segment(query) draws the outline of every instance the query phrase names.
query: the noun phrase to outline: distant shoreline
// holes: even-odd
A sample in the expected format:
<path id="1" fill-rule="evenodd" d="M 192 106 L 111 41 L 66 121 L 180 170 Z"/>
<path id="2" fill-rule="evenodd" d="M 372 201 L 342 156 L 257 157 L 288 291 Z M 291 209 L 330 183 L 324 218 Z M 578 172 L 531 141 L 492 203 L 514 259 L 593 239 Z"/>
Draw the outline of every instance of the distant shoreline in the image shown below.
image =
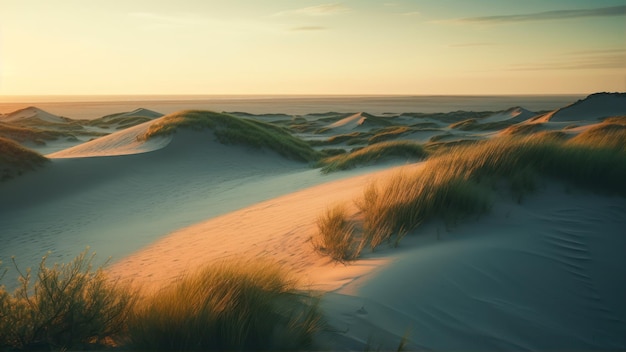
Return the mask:
<path id="1" fill-rule="evenodd" d="M 184 95 L 178 96 L 164 95 L 125 96 L 58 96 L 0 97 L 0 112 L 5 114 L 30 106 L 36 106 L 57 115 L 78 119 L 93 119 L 109 114 L 131 111 L 141 107 L 166 114 L 176 111 L 190 109 L 209 110 L 229 112 L 239 111 L 255 114 L 269 114 L 278 113 L 292 115 L 302 115 L 310 113 L 341 112 L 349 113 L 366 112 L 377 115 L 389 113 L 433 113 L 463 110 L 468 111 L 500 111 L 519 106 L 535 111 L 552 110 L 575 102 L 586 95 L 464 95 L 444 96 L 440 95 L 424 96 L 399 96 L 395 95 L 383 96 L 295 96 L 271 96 L 241 95 L 208 96 Z"/>

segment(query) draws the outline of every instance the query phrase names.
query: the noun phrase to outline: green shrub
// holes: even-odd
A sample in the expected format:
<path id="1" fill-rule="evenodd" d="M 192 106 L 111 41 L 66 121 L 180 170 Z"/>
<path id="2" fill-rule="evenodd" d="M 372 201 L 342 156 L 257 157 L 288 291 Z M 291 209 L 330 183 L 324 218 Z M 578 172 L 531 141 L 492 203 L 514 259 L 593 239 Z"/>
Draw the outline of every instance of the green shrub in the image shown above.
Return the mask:
<path id="1" fill-rule="evenodd" d="M 267 261 L 231 262 L 215 264 L 193 275 L 187 275 L 173 285 L 157 292 L 140 303 L 130 323 L 130 341 L 133 348 L 144 350 L 251 350 L 302 349 L 310 346 L 313 333 L 320 327 L 320 317 L 317 311 L 317 303 L 309 296 L 296 291 L 295 281 L 287 275 L 286 271 L 275 263 Z"/>
<path id="2" fill-rule="evenodd" d="M 102 345 L 105 341 L 117 338 L 125 333 L 127 319 L 136 296 L 128 290 L 115 283 L 108 281 L 102 268 L 93 270 L 92 265 L 94 255 L 88 256 L 85 250 L 69 264 L 47 266 L 47 257 L 42 258 L 33 282 L 30 268 L 24 274 L 15 266 L 20 274 L 20 285 L 12 295 L 5 291 L 4 286 L 0 286 L 0 348 L 5 347 L 20 349 L 58 349 L 77 348 L 84 349 L 92 345 Z"/>
<path id="3" fill-rule="evenodd" d="M 349 153 L 330 157 L 322 159 L 317 165 L 322 166 L 322 172 L 327 173 L 340 170 L 344 170 L 356 167 L 356 166 L 366 164 L 393 157 L 409 158 L 414 159 L 423 159 L 427 154 L 422 145 L 416 142 L 404 141 L 391 141 L 389 142 L 382 142 L 355 150 Z"/>

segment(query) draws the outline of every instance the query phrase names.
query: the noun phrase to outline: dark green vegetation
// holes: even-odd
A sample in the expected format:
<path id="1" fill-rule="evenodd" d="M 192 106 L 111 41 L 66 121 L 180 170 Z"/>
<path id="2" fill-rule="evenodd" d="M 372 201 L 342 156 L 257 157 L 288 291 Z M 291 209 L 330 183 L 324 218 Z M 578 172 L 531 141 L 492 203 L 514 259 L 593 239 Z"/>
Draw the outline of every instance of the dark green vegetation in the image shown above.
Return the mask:
<path id="1" fill-rule="evenodd" d="M 18 143 L 30 142 L 36 144 L 42 145 L 46 143 L 46 141 L 54 140 L 61 137 L 67 137 L 67 134 L 56 131 L 43 130 L 36 128 L 22 127 L 5 123 L 0 123 L 0 137 L 3 138 L 10 139 Z"/>
<path id="2" fill-rule="evenodd" d="M 191 110 L 176 113 L 165 116 L 158 122 L 152 125 L 146 133 L 141 138 L 146 140 L 156 136 L 172 134 L 179 128 L 198 130 L 208 129 L 213 131 L 217 139 L 223 144 L 239 144 L 248 145 L 259 148 L 266 148 L 274 151 L 286 157 L 301 161 L 311 162 L 318 159 L 319 154 L 304 141 L 291 135 L 287 130 L 268 123 L 255 120 L 244 119 L 225 114 L 207 111 L 196 111 Z"/>
<path id="3" fill-rule="evenodd" d="M 74 348 L 85 349 L 89 346 L 102 346 L 125 333 L 132 306 L 135 302 L 135 295 L 129 290 L 107 280 L 101 268 L 93 270 L 92 265 L 93 256 L 88 257 L 86 250 L 68 264 L 47 267 L 45 256 L 33 278 L 30 269 L 20 275 L 20 287 L 11 295 L 0 285 L 0 349 L 11 348 L 22 350 L 42 350 Z"/>
<path id="4" fill-rule="evenodd" d="M 70 349 L 87 350 L 117 346 L 125 349 L 154 350 L 296 350 L 311 348 L 313 334 L 322 327 L 321 316 L 317 307 L 317 299 L 307 293 L 296 290 L 296 281 L 278 264 L 266 261 L 244 262 L 224 262 L 207 267 L 149 296 L 107 279 L 102 268 L 92 269 L 92 257 L 85 251 L 68 264 L 47 266 L 45 257 L 32 278 L 30 269 L 21 275 L 19 288 L 11 295 L 0 285 L 0 349 L 33 350 L 65 350 Z"/>
<path id="5" fill-rule="evenodd" d="M 417 171 L 399 173 L 381 184 L 372 184 L 366 189 L 362 198 L 355 201 L 362 217 L 362 233 L 341 229 L 337 224 L 351 223 L 348 214 L 329 211 L 329 215 L 320 218 L 319 231 L 321 240 L 327 237 L 328 227 L 344 233 L 333 234 L 333 238 L 342 238 L 350 233 L 345 243 L 326 250 L 334 258 L 349 258 L 354 256 L 351 248 L 368 246 L 373 249 L 385 242 L 396 244 L 406 233 L 414 230 L 426 221 L 437 218 L 452 222 L 464 217 L 482 214 L 490 208 L 489 194 L 503 181 L 508 183 L 511 194 L 520 201 L 525 194 L 535 190 L 538 178 L 549 177 L 596 191 L 626 197 L 626 152 L 624 148 L 624 125 L 609 123 L 591 129 L 568 141 L 561 133 L 541 133 L 523 137 L 503 137 L 445 149 L 425 162 L 423 168 Z M 341 255 L 334 254 L 334 250 L 345 253 Z M 329 245 L 335 242 L 325 241 Z"/>
<path id="6" fill-rule="evenodd" d="M 27 171 L 32 170 L 45 164 L 48 160 L 38 153 L 26 148 L 11 140 L 0 137 L 0 181 L 4 181 L 13 177 L 18 176 Z"/>

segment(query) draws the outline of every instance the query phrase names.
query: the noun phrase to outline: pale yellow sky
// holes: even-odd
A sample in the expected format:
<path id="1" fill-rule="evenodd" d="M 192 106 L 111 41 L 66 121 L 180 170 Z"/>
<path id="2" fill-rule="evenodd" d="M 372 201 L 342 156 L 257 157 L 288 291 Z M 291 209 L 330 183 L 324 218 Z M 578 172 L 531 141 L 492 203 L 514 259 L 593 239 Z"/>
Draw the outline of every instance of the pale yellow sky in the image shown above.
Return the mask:
<path id="1" fill-rule="evenodd" d="M 183 1 L 61 0 L 0 0 L 0 95 L 127 94 L 545 94 L 590 93 L 598 91 L 626 91 L 626 1 L 530 0 L 517 3 L 491 0 L 389 1 L 354 0 L 337 2 L 283 0 Z"/>

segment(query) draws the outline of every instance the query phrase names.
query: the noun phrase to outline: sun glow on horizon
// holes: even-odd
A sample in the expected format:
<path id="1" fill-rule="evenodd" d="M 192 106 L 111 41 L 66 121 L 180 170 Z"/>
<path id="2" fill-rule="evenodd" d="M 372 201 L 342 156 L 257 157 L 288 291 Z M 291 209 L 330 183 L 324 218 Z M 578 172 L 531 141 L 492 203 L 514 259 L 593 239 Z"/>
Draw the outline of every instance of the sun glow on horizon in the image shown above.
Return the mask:
<path id="1" fill-rule="evenodd" d="M 622 0 L 606 0 L 590 3 L 582 0 L 532 1 L 517 4 L 492 1 L 398 1 L 385 3 L 353 0 L 334 3 L 278 0 L 220 2 L 192 0 L 179 4 L 163 1 L 118 2 L 65 0 L 53 4 L 40 0 L 5 0 L 0 8 L 0 95 L 293 95 L 413 95 L 552 94 L 575 94 L 599 91 L 626 91 L 626 20 L 626 7 Z"/>

